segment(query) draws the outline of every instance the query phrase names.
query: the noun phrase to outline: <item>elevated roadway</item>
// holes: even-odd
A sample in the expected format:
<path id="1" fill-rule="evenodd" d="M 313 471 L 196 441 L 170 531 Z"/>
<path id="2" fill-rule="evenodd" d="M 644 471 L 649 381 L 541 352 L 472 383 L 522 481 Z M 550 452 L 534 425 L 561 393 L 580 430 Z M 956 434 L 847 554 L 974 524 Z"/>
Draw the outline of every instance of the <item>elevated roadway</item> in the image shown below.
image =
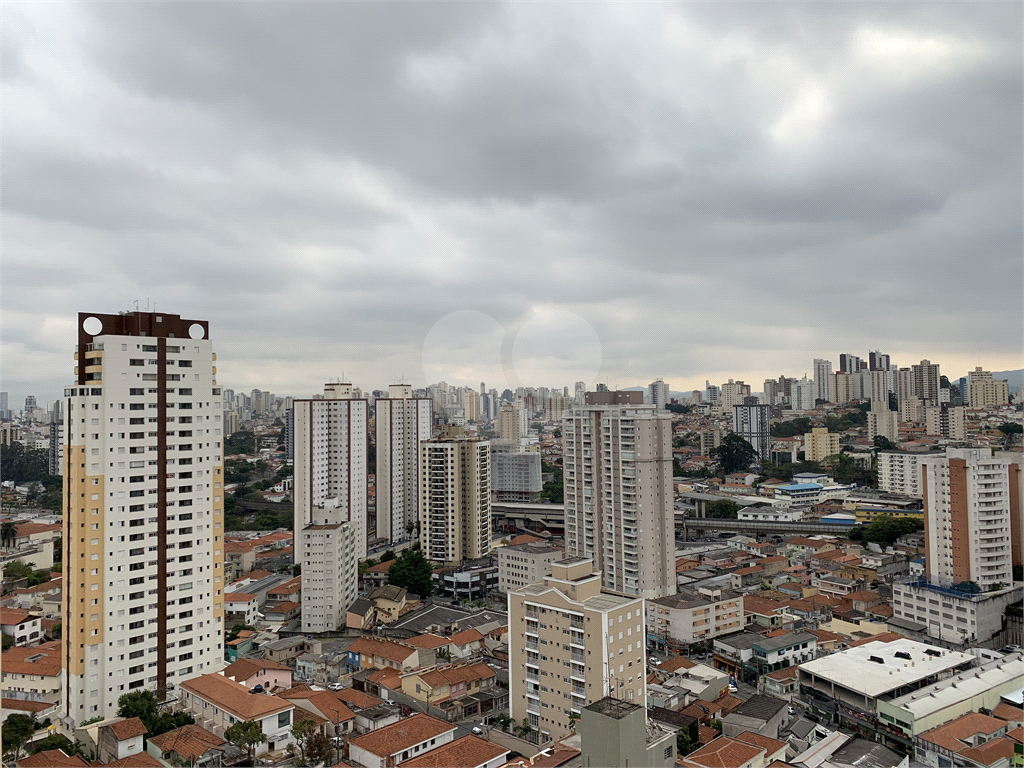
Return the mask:
<path id="1" fill-rule="evenodd" d="M 676 520 L 677 530 L 681 528 L 685 534 L 691 531 L 723 531 L 734 532 L 738 534 L 761 533 L 772 535 L 801 534 L 827 534 L 845 537 L 852 526 L 805 521 L 750 521 L 746 520 L 680 517 L 677 513 Z"/>

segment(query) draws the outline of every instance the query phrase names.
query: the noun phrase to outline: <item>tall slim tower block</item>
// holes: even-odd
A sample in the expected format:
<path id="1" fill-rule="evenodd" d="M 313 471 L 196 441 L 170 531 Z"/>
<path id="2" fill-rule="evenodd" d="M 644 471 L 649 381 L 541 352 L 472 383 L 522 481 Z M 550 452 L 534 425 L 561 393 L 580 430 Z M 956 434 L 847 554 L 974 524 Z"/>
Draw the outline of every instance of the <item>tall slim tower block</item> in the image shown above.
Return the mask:
<path id="1" fill-rule="evenodd" d="M 585 405 L 574 407 L 563 420 L 564 462 L 564 487 L 567 555 L 590 558 L 601 573 L 603 588 L 651 599 L 675 593 L 674 517 L 672 488 L 671 415 L 641 403 L 642 392 L 587 392 Z"/>
<path id="2" fill-rule="evenodd" d="M 925 513 L 926 572 L 935 582 L 946 585 L 972 581 L 984 591 L 996 583 L 1008 586 L 1013 583 L 1012 566 L 1021 560 L 1022 511 L 1021 506 L 1020 464 L 1001 457 L 994 457 L 988 448 L 947 448 L 945 457 L 929 458 L 920 460 Z"/>
<path id="3" fill-rule="evenodd" d="M 420 470 L 421 484 L 420 509 L 420 545 L 427 560 L 450 563 L 486 557 L 490 554 L 491 507 L 490 442 L 466 437 L 457 427 L 438 438 L 425 441 L 421 444 Z"/>
<path id="4" fill-rule="evenodd" d="M 323 399 L 297 399 L 293 401 L 294 421 L 293 495 L 294 503 L 294 541 L 299 543 L 304 527 L 318 522 L 314 513 L 317 508 L 331 508 L 336 522 L 347 521 L 353 523 L 357 558 L 365 557 L 367 545 L 367 529 L 366 444 L 368 424 L 368 402 L 364 399 L 354 399 L 351 384 L 330 383 L 325 385 Z"/>
<path id="5" fill-rule="evenodd" d="M 131 312 L 114 315 L 79 313 L 75 383 L 65 389 L 65 443 L 63 453 L 63 664 L 62 719 L 69 728 L 94 718 L 115 716 L 119 696 L 138 690 L 163 691 L 190 678 L 219 670 L 223 665 L 224 516 L 223 503 L 222 395 L 217 383 L 208 323 L 157 312 Z"/>
<path id="6" fill-rule="evenodd" d="M 378 399 L 375 406 L 376 434 L 376 477 L 377 509 L 376 532 L 378 537 L 394 542 L 404 541 L 413 538 L 415 526 L 419 518 L 419 459 L 420 445 L 431 437 L 431 398 L 415 398 L 410 384 L 390 385 L 387 398 Z"/>

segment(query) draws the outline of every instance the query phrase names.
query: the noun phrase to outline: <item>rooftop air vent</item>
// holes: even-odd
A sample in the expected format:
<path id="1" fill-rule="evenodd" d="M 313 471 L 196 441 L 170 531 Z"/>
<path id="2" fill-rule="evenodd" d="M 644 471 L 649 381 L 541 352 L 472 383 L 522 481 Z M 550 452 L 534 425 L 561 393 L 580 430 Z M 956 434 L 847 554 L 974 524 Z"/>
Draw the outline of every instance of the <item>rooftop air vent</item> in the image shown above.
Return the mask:
<path id="1" fill-rule="evenodd" d="M 871 655 L 868 660 L 879 664 L 885 664 L 884 660 L 880 657 Z"/>

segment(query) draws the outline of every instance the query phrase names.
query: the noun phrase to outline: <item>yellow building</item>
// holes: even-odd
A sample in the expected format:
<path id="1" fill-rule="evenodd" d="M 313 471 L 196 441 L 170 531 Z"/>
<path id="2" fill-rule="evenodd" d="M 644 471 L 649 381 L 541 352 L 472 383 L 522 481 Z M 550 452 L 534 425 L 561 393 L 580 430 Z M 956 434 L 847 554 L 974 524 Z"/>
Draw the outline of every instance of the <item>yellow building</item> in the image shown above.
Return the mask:
<path id="1" fill-rule="evenodd" d="M 923 510 L 917 509 L 899 509 L 880 507 L 859 507 L 855 509 L 856 521 L 857 524 L 866 524 L 871 522 L 877 517 L 884 515 L 894 518 L 906 518 L 924 521 L 924 514 Z"/>
<path id="2" fill-rule="evenodd" d="M 804 435 L 804 445 L 805 461 L 821 461 L 840 452 L 840 439 L 838 433 L 830 433 L 826 427 L 817 427 Z"/>

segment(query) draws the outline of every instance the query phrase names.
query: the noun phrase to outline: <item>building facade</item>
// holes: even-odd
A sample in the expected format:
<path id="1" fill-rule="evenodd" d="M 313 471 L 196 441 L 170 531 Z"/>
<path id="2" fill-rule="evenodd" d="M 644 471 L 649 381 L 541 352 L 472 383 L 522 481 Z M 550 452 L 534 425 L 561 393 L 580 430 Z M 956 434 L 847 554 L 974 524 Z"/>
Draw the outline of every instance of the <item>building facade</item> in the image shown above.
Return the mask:
<path id="1" fill-rule="evenodd" d="M 501 547 L 496 550 L 498 561 L 498 590 L 503 593 L 529 585 L 542 582 L 545 577 L 551 575 L 551 563 L 563 559 L 562 549 L 539 543 L 524 544 Z"/>
<path id="2" fill-rule="evenodd" d="M 523 502 L 537 502 L 543 489 L 541 455 L 537 452 L 523 452 L 494 450 L 491 455 L 492 467 L 491 471 L 492 481 L 492 491 L 496 502 L 508 503 Z"/>
<path id="3" fill-rule="evenodd" d="M 665 410 L 669 402 L 669 385 L 662 379 L 658 379 L 650 384 L 648 389 L 649 393 L 649 402 L 660 410 Z"/>
<path id="4" fill-rule="evenodd" d="M 683 591 L 677 594 L 648 601 L 646 618 L 648 639 L 667 644 L 690 644 L 741 631 L 744 627 L 743 595 L 726 590 L 701 588 L 697 592 Z"/>
<path id="5" fill-rule="evenodd" d="M 770 457 L 771 445 L 770 424 L 771 406 L 760 404 L 758 405 L 734 405 L 732 409 L 733 413 L 733 431 L 749 443 L 755 450 L 760 460 L 766 460 Z"/>
<path id="6" fill-rule="evenodd" d="M 832 433 L 825 427 L 817 427 L 804 434 L 804 445 L 805 461 L 821 461 L 840 452 L 840 439 L 838 433 Z"/>
<path id="7" fill-rule="evenodd" d="M 988 448 L 948 448 L 945 457 L 921 459 L 925 516 L 926 574 L 935 583 L 947 586 L 968 581 L 976 583 L 984 592 L 997 584 L 1008 585 L 1013 584 L 1012 565 L 1020 563 L 1022 553 L 1021 464 L 993 456 Z"/>
<path id="8" fill-rule="evenodd" d="M 920 469 L 920 462 L 925 457 L 920 454 L 900 451 L 882 451 L 877 454 L 879 490 L 886 492 L 918 497 L 922 497 L 922 477 Z"/>
<path id="9" fill-rule="evenodd" d="M 116 715 L 119 696 L 139 689 L 158 690 L 223 667 L 224 566 L 223 465 L 221 397 L 208 323 L 155 312 L 131 312 L 115 315 L 79 313 L 75 384 L 65 389 L 64 506 L 63 638 L 62 647 L 65 682 L 61 705 L 64 722 L 70 728 L 90 719 Z"/>
<path id="10" fill-rule="evenodd" d="M 392 542 L 404 541 L 414 537 L 414 530 L 419 517 L 419 460 L 420 444 L 431 437 L 431 398 L 414 398 L 411 385 L 399 384 L 389 386 L 388 397 L 377 399 L 375 403 L 376 445 L 376 536 Z"/>
<path id="11" fill-rule="evenodd" d="M 525 641 L 509 643 L 509 715 L 518 723 L 529 723 L 535 735 L 558 739 L 569 732 L 572 715 L 579 717 L 583 708 L 608 696 L 645 706 L 646 700 L 646 673 L 643 599 L 601 592 L 601 577 L 590 558 L 572 557 L 551 564 L 552 573 L 541 582 L 508 592 L 509 634 Z"/>
<path id="12" fill-rule="evenodd" d="M 1007 380 L 994 380 L 991 372 L 983 371 L 981 367 L 978 367 L 967 375 L 967 393 L 961 393 L 972 408 L 986 408 L 1002 406 L 1009 403 L 1009 389 Z"/>
<path id="13" fill-rule="evenodd" d="M 966 419 L 965 408 L 961 406 L 952 406 L 947 403 L 924 408 L 926 431 L 927 435 L 938 436 L 946 439 L 961 441 L 966 439 Z"/>
<path id="14" fill-rule="evenodd" d="M 675 592 L 674 518 L 672 484 L 671 415 L 646 404 L 596 405 L 595 400 L 623 400 L 622 395 L 641 395 L 637 392 L 625 393 L 601 392 L 586 394 L 587 403 L 570 411 L 563 423 L 563 457 L 567 555 L 593 558 L 606 589 L 648 597 L 658 597 Z"/>
<path id="15" fill-rule="evenodd" d="M 424 556 L 430 561 L 452 563 L 485 557 L 490 553 L 491 529 L 490 499 L 491 489 L 489 442 L 466 437 L 456 429 L 451 429 L 444 436 L 421 442 L 420 467 L 421 488 L 420 495 L 420 543 Z"/>
<path id="16" fill-rule="evenodd" d="M 352 522 L 339 520 L 334 509 L 314 509 L 314 522 L 304 527 L 297 540 L 301 553 L 301 628 L 304 633 L 332 632 L 345 627 L 348 609 L 358 597 L 358 529 Z"/>
<path id="17" fill-rule="evenodd" d="M 323 399 L 297 399 L 293 401 L 294 423 L 293 495 L 294 503 L 294 539 L 298 542 L 305 527 L 314 523 L 314 510 L 326 504 L 330 505 L 337 519 L 330 522 L 349 521 L 355 530 L 355 542 L 358 557 L 365 557 L 367 541 L 367 452 L 368 404 L 366 400 L 354 398 L 351 383 L 330 383 L 325 385 Z"/>

